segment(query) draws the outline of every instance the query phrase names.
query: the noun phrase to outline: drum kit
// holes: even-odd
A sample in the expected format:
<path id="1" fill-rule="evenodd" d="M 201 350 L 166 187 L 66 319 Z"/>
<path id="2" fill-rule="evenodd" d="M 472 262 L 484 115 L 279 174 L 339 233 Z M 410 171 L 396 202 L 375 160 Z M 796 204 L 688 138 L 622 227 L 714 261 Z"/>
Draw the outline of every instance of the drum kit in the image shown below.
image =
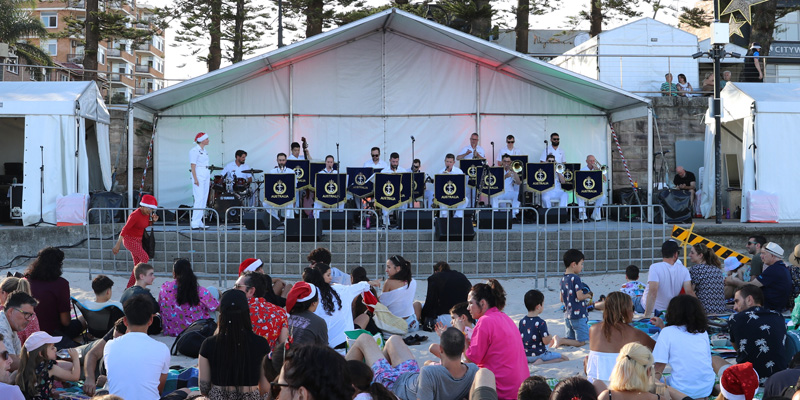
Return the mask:
<path id="1" fill-rule="evenodd" d="M 247 178 L 236 177 L 235 174 L 231 176 L 217 175 L 213 175 L 209 197 L 207 201 L 207 207 L 216 210 L 218 214 L 225 219 L 219 222 L 239 222 L 241 217 L 240 213 L 241 209 L 230 209 L 233 207 L 256 207 L 260 206 L 259 202 L 261 186 L 264 182 L 263 178 L 250 183 Z M 263 170 L 255 169 L 249 169 L 241 172 L 249 174 L 258 174 L 263 173 Z M 212 172 L 223 170 L 223 168 L 212 165 L 207 168 Z M 257 186 L 252 188 L 252 183 Z"/>

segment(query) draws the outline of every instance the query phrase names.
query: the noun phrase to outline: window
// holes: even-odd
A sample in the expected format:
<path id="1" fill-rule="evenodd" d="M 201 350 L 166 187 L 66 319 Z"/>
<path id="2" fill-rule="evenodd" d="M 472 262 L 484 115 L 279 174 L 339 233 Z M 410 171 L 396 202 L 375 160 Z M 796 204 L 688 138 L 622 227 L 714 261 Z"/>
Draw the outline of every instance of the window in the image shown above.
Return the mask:
<path id="1" fill-rule="evenodd" d="M 6 59 L 6 63 L 9 64 L 13 64 L 11 65 L 7 65 L 6 70 L 7 68 L 7 71 L 14 74 L 18 74 L 19 68 L 17 65 L 18 63 L 18 58 L 16 57 L 10 57 Z"/>
<path id="2" fill-rule="evenodd" d="M 41 15 L 41 19 L 46 29 L 47 28 L 57 28 L 57 25 L 58 17 L 57 13 L 42 13 Z"/>
<path id="3" fill-rule="evenodd" d="M 60 76 L 60 80 L 63 81 L 69 81 L 69 76 L 66 74 L 61 74 Z"/>
<path id="4" fill-rule="evenodd" d="M 98 50 L 98 62 L 100 65 L 104 65 L 105 63 L 105 49 L 101 47 L 99 47 Z"/>
<path id="5" fill-rule="evenodd" d="M 58 43 L 57 39 L 50 39 L 42 42 L 42 49 L 46 52 L 51 56 L 57 56 Z"/>

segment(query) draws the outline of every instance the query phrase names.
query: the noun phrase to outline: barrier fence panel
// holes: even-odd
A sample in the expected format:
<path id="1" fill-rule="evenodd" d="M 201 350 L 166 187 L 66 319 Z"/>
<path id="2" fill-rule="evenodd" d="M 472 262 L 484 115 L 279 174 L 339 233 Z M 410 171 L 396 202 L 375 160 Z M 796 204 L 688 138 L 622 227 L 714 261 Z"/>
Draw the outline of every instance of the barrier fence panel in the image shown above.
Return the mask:
<path id="1" fill-rule="evenodd" d="M 155 237 L 155 255 L 147 262 L 154 266 L 155 272 L 158 276 L 172 276 L 173 262 L 179 258 L 186 258 L 191 262 L 193 271 L 199 278 L 216 280 L 222 285 L 222 271 L 220 267 L 220 226 L 218 222 L 214 223 L 207 229 L 192 230 L 188 225 L 191 213 L 195 209 L 183 208 L 178 209 L 160 208 L 156 212 L 159 218 L 148 231 L 152 230 Z M 90 224 L 86 226 L 86 260 L 90 275 L 95 271 L 108 275 L 130 275 L 134 266 L 130 252 L 121 244 L 118 254 L 114 255 L 112 251 L 127 218 L 134 208 L 94 208 L 87 211 Z M 200 209 L 210 216 L 207 220 L 219 221 L 216 210 L 204 208 Z"/>
<path id="2" fill-rule="evenodd" d="M 242 220 L 232 219 L 222 220 L 227 228 L 223 231 L 224 253 L 224 279 L 236 279 L 239 263 L 248 258 L 260 258 L 264 264 L 264 271 L 274 277 L 299 279 L 303 271 L 309 264 L 306 257 L 315 248 L 324 247 L 332 251 L 332 266 L 348 272 L 357 266 L 363 266 L 369 274 L 382 275 L 386 244 L 381 245 L 381 238 L 385 236 L 385 232 L 377 228 L 378 214 L 372 209 L 317 209 L 319 219 L 300 217 L 307 211 L 316 211 L 312 208 L 293 208 L 302 214 L 282 221 L 278 218 L 285 215 L 285 210 L 267 207 L 231 207 L 225 215 L 237 214 L 242 216 Z M 371 221 L 370 228 L 366 228 L 367 219 Z"/>
<path id="3" fill-rule="evenodd" d="M 557 215 L 566 208 L 552 208 L 545 211 L 545 220 L 553 223 L 543 227 L 543 244 L 544 248 L 542 257 L 544 266 L 543 277 L 547 288 L 547 276 L 559 276 L 564 274 L 563 254 L 566 250 L 575 248 L 582 251 L 585 257 L 584 273 L 623 272 L 631 263 L 645 270 L 654 262 L 661 260 L 660 251 L 661 245 L 667 238 L 667 224 L 647 222 L 647 214 L 652 215 L 657 208 L 661 208 L 661 216 L 664 208 L 659 205 L 603 205 L 601 213 L 602 219 L 598 221 L 591 219 L 593 206 L 589 204 L 586 211 L 588 219 L 584 221 L 579 220 L 580 206 L 566 206 L 567 215 Z"/>

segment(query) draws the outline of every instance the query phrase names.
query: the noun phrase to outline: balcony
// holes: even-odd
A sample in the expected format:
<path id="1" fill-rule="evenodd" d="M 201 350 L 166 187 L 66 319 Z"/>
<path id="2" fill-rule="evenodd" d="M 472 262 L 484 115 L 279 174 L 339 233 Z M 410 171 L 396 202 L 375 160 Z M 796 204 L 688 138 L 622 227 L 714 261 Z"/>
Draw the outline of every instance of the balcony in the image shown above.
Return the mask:
<path id="1" fill-rule="evenodd" d="M 72 63 L 79 64 L 83 64 L 84 58 L 85 57 L 83 53 L 78 53 L 80 54 L 68 54 L 67 57 L 67 61 Z"/>
<path id="2" fill-rule="evenodd" d="M 150 28 L 150 26 L 148 24 L 142 23 L 139 23 L 135 24 L 135 26 L 136 29 L 149 30 Z"/>
<path id="3" fill-rule="evenodd" d="M 85 9 L 85 1 L 83 0 L 69 0 L 68 3 L 68 7 L 70 8 Z"/>
<path id="4" fill-rule="evenodd" d="M 110 81 L 113 82 L 121 82 L 122 76 L 119 74 L 112 73 L 111 75 L 110 73 Z"/>
<path id="5" fill-rule="evenodd" d="M 147 94 L 148 90 L 147 88 L 135 88 L 135 95 L 139 96 Z"/>
<path id="6" fill-rule="evenodd" d="M 118 49 L 112 49 L 114 48 L 106 50 L 106 57 L 109 58 L 122 58 L 122 50 Z"/>

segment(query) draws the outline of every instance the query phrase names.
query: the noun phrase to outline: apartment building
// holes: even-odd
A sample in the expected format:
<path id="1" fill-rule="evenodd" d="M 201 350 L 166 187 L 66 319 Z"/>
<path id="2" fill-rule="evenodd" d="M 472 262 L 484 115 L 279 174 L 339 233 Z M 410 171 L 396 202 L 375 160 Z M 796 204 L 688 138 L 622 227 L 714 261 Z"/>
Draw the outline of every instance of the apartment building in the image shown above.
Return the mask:
<path id="1" fill-rule="evenodd" d="M 143 44 L 135 45 L 129 40 L 106 40 L 99 43 L 98 56 L 98 67 L 107 98 L 126 102 L 134 96 L 143 95 L 164 87 L 165 47 L 164 32 L 156 31 L 151 40 Z M 84 47 L 77 38 L 58 38 L 32 41 L 48 52 L 56 63 L 67 68 L 77 68 L 78 70 L 58 70 L 48 76 L 48 80 L 68 80 L 80 76 L 84 57 Z M 61 32 L 66 29 L 65 17 L 69 16 L 83 20 L 86 16 L 85 0 L 40 0 L 33 11 L 42 21 L 49 33 Z M 100 10 L 109 8 L 129 15 L 138 29 L 154 29 L 149 22 L 153 16 L 153 7 L 135 0 L 124 1 L 114 0 L 100 0 Z"/>

